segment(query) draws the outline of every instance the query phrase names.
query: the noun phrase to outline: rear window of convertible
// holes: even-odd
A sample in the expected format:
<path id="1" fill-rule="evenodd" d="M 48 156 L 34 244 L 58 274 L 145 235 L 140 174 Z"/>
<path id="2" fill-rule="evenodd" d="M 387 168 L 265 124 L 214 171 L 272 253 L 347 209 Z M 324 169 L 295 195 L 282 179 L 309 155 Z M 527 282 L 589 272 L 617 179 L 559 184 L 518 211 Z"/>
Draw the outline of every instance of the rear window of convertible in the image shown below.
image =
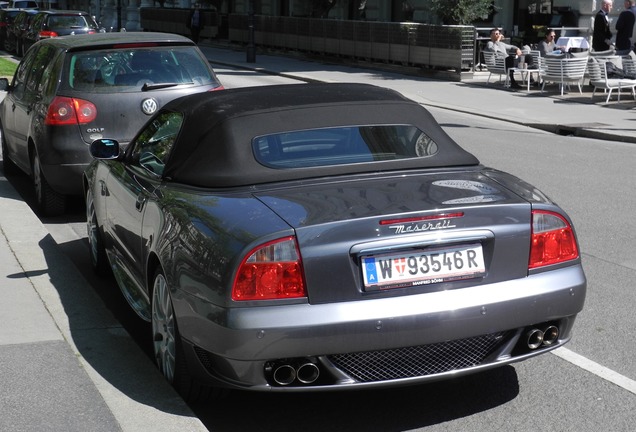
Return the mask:
<path id="1" fill-rule="evenodd" d="M 278 168 L 295 168 L 324 166 L 427 157 L 435 155 L 438 150 L 437 144 L 421 130 L 411 125 L 364 125 L 293 131 L 260 136 L 253 139 L 253 149 L 256 159 L 263 165 Z"/>

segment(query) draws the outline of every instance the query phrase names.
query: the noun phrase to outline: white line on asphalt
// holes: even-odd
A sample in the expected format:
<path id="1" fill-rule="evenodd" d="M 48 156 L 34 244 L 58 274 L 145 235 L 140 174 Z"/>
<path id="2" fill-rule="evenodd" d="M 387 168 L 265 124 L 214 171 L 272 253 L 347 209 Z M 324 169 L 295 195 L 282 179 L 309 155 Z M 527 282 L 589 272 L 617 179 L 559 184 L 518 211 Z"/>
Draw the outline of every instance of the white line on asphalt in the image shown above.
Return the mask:
<path id="1" fill-rule="evenodd" d="M 559 348 L 551 352 L 555 355 L 589 372 L 617 385 L 622 388 L 636 395 L 636 381 L 633 380 L 618 373 L 565 348 Z"/>

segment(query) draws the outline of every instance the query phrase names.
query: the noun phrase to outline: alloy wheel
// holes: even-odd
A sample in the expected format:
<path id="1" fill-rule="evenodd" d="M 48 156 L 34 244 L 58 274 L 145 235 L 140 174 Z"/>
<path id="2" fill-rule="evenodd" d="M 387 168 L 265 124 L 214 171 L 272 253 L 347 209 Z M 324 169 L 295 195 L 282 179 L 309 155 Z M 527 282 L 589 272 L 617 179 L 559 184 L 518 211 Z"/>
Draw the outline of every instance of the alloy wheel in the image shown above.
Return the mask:
<path id="1" fill-rule="evenodd" d="M 152 303 L 152 313 L 151 317 L 154 354 L 156 362 L 161 372 L 170 383 L 173 383 L 175 378 L 176 354 L 176 332 L 174 312 L 166 279 L 162 272 L 158 272 L 155 277 L 153 286 Z"/>

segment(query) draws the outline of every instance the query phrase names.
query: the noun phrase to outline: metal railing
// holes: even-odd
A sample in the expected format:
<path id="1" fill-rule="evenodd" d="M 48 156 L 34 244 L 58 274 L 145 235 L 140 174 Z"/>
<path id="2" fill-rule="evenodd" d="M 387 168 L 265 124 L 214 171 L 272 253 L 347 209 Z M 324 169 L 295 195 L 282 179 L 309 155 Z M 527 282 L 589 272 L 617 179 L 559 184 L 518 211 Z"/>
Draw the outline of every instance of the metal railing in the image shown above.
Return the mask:
<path id="1" fill-rule="evenodd" d="M 279 49 L 295 50 L 325 55 L 356 58 L 364 60 L 455 71 L 458 75 L 463 70 L 470 70 L 474 62 L 474 26 L 448 26 L 408 23 L 358 21 L 347 21 L 290 17 L 255 16 L 255 42 L 258 46 Z M 247 16 L 240 14 L 230 14 L 228 40 L 237 43 L 248 43 Z"/>
<path id="2" fill-rule="evenodd" d="M 461 77 L 462 72 L 471 70 L 475 62 L 475 31 L 473 26 L 449 26 L 422 24 L 409 22 L 400 23 L 388 22 L 356 21 L 256 15 L 254 19 L 254 42 L 258 47 L 306 52 L 329 56 L 347 57 L 367 61 L 419 67 Z M 219 25 L 223 23 L 223 37 L 234 43 L 249 44 L 248 16 L 244 14 L 217 15 L 216 12 L 206 11 L 206 27 L 200 37 L 216 37 L 219 32 Z M 189 35 L 185 23 L 189 9 L 140 8 L 140 23 L 143 30 L 164 31 Z"/>

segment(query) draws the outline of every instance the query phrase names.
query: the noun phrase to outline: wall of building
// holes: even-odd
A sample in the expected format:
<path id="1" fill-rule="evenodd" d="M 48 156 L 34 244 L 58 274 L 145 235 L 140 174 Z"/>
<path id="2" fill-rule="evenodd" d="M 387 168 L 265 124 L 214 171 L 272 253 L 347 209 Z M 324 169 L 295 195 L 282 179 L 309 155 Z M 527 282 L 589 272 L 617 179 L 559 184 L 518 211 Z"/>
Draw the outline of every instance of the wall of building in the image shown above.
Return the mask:
<path id="1" fill-rule="evenodd" d="M 600 7 L 601 0 L 493 0 L 497 11 L 490 21 L 475 23 L 476 26 L 496 26 L 504 29 L 507 35 L 513 36 L 521 32 L 521 28 L 531 20 L 526 16 L 530 13 L 549 14 L 561 8 L 570 8 L 577 13 L 577 27 L 584 29 L 592 29 L 593 17 Z M 58 0 L 58 8 L 88 10 L 107 29 L 117 29 L 118 22 L 129 31 L 141 30 L 139 23 L 139 7 L 159 7 L 159 0 Z M 426 12 L 426 0 L 362 0 L 364 7 L 363 19 L 370 21 L 411 21 L 432 24 L 439 24 L 438 20 Z M 311 2 L 307 0 L 253 0 L 257 14 L 277 16 L 283 10 L 290 16 L 309 16 Z M 215 6 L 221 13 L 243 13 L 247 14 L 250 0 L 200 0 L 204 7 Z M 356 13 L 354 5 L 360 4 L 360 0 L 334 0 L 335 4 L 329 10 L 327 17 L 333 19 L 352 19 L 351 15 Z M 190 8 L 196 0 L 165 0 L 165 7 Z M 623 6 L 621 0 L 615 0 L 611 18 L 614 23 Z"/>

